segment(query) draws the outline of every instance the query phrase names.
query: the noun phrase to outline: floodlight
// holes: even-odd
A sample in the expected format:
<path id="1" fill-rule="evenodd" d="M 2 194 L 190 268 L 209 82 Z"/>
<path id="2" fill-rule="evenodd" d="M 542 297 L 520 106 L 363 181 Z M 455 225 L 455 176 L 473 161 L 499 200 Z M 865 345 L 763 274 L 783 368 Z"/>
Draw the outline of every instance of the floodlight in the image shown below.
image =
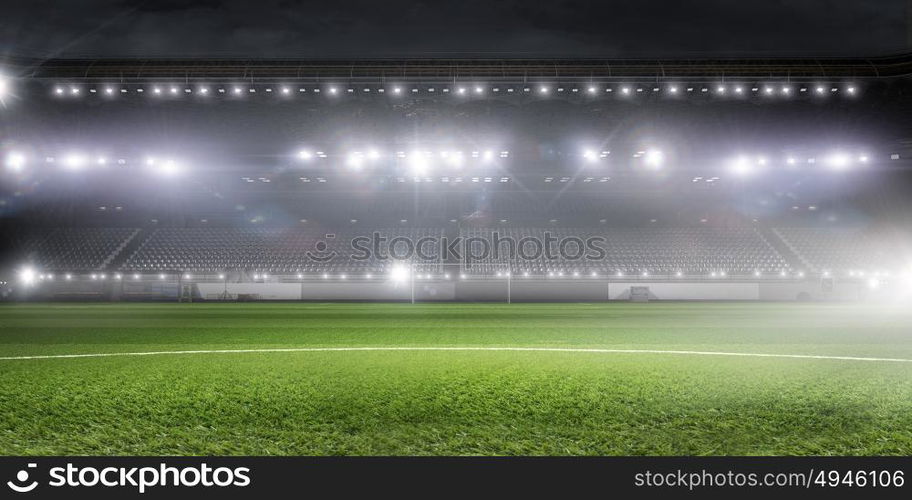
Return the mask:
<path id="1" fill-rule="evenodd" d="M 0 99 L 5 98 L 9 90 L 9 86 L 8 81 L 6 77 L 0 74 Z"/>
<path id="2" fill-rule="evenodd" d="M 411 167 L 413 175 L 421 175 L 425 174 L 428 168 L 428 162 L 425 154 L 419 151 L 415 151 L 408 155 L 409 163 Z"/>
<path id="3" fill-rule="evenodd" d="M 191 275 L 189 274 L 184 274 L 183 278 L 186 280 L 190 280 L 191 279 Z"/>
<path id="4" fill-rule="evenodd" d="M 65 156 L 63 160 L 63 165 L 67 168 L 71 170 L 77 170 L 84 166 L 86 159 L 83 155 L 76 153 L 70 153 Z"/>
<path id="5" fill-rule="evenodd" d="M 347 160 L 347 165 L 355 170 L 360 170 L 363 165 L 363 155 L 359 152 L 353 152 L 348 155 Z"/>
<path id="6" fill-rule="evenodd" d="M 460 274 L 460 278 L 461 280 L 465 280 L 466 279 L 466 275 L 464 274 Z"/>
<path id="7" fill-rule="evenodd" d="M 341 280 L 345 280 L 347 279 L 347 275 L 345 274 L 341 274 L 340 277 Z"/>
<path id="8" fill-rule="evenodd" d="M 19 279 L 22 284 L 26 286 L 29 286 L 35 283 L 36 275 L 34 269 L 30 267 L 23 267 L 19 272 Z"/>
<path id="9" fill-rule="evenodd" d="M 591 162 L 595 162 L 597 161 L 599 156 L 598 153 L 592 150 L 586 150 L 583 152 L 583 156 L 587 161 Z"/>
<path id="10" fill-rule="evenodd" d="M 176 161 L 172 159 L 168 159 L 159 165 L 157 169 L 156 169 L 158 173 L 164 176 L 171 176 L 176 174 L 180 172 L 180 166 Z"/>
<path id="11" fill-rule="evenodd" d="M 649 166 L 655 167 L 659 167 L 663 164 L 664 160 L 664 155 L 662 151 L 658 150 L 650 150 L 645 153 L 644 159 L 645 163 Z"/>
<path id="12" fill-rule="evenodd" d="M 369 280 L 373 277 L 371 273 L 369 273 L 365 275 L 365 278 Z M 449 279 L 449 275 L 446 275 L 447 279 Z"/>
<path id="13" fill-rule="evenodd" d="M 547 94 L 549 92 L 549 88 L 545 86 L 543 86 L 539 88 L 539 92 L 543 94 Z"/>
<path id="14" fill-rule="evenodd" d="M 409 280 L 410 276 L 410 271 L 408 267 L 404 265 L 398 264 L 393 266 L 391 270 L 389 275 L 390 279 L 393 283 L 398 284 L 403 283 Z"/>
<path id="15" fill-rule="evenodd" d="M 746 176 L 750 175 L 754 171 L 747 157 L 743 155 L 741 155 L 732 162 L 731 167 L 731 171 L 736 174 L 740 176 Z"/>
<path id="16" fill-rule="evenodd" d="M 853 86 L 849 86 L 846 90 L 849 94 L 853 94 L 854 95 L 856 91 L 856 88 Z"/>
<path id="17" fill-rule="evenodd" d="M 163 274 L 159 274 L 159 278 L 160 280 L 164 280 L 165 279 L 165 275 Z"/>
<path id="18" fill-rule="evenodd" d="M 367 156 L 370 160 L 376 160 L 380 158 L 380 153 L 376 150 L 372 149 L 368 151 Z"/>
<path id="19" fill-rule="evenodd" d="M 677 271 L 676 273 L 676 277 L 682 277 L 683 275 L 684 274 L 680 271 Z"/>
<path id="20" fill-rule="evenodd" d="M 873 290 L 875 290 L 879 288 L 881 284 L 881 281 L 877 278 L 872 278 L 868 280 L 868 287 Z"/>
<path id="21" fill-rule="evenodd" d="M 336 87 L 330 87 L 328 91 L 330 92 L 328 93 L 335 95 L 338 91 Z"/>
<path id="22" fill-rule="evenodd" d="M 26 163 L 26 159 L 24 155 L 20 153 L 14 152 L 10 152 L 7 156 L 5 164 L 7 168 L 11 170 L 16 172 L 21 171 L 24 167 Z"/>
<path id="23" fill-rule="evenodd" d="M 116 280 L 120 280 L 122 279 L 122 275 L 120 273 L 116 273 L 114 276 L 114 277 Z"/>
<path id="24" fill-rule="evenodd" d="M 622 86 L 621 91 L 624 95 L 628 95 L 630 92 L 630 88 L 628 87 L 623 87 Z"/>
<path id="25" fill-rule="evenodd" d="M 200 94 L 207 95 L 209 91 L 208 87 L 200 87 L 198 91 Z"/>
<path id="26" fill-rule="evenodd" d="M 114 89 L 111 87 L 106 87 L 104 90 L 105 94 L 110 95 L 111 95 L 114 93 Z"/>
<path id="27" fill-rule="evenodd" d="M 310 151 L 306 150 L 302 150 L 298 152 L 298 158 L 302 160 L 308 160 L 312 159 L 313 155 Z"/>
<path id="28" fill-rule="evenodd" d="M 134 280 L 138 280 L 140 279 L 140 275 L 138 273 L 134 273 L 133 278 Z"/>
<path id="29" fill-rule="evenodd" d="M 597 89 L 595 87 L 591 86 L 586 90 L 591 94 L 595 94 L 597 91 Z"/>
<path id="30" fill-rule="evenodd" d="M 291 94 L 290 93 L 291 91 L 289 87 L 282 87 L 281 89 L 281 93 L 285 95 Z"/>
<path id="31" fill-rule="evenodd" d="M 849 164 L 850 160 L 849 156 L 843 153 L 836 152 L 827 157 L 826 164 L 834 169 L 839 170 L 846 168 Z"/>
<path id="32" fill-rule="evenodd" d="M 72 275 L 70 274 L 66 274 L 64 279 L 68 281 L 72 279 Z"/>

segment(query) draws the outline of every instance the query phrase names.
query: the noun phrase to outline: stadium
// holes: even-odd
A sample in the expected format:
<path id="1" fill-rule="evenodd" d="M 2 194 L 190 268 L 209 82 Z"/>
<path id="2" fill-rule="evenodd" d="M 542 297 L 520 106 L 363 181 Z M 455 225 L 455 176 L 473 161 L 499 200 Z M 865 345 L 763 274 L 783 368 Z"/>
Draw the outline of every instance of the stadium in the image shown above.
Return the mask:
<path id="1" fill-rule="evenodd" d="M 0 221 L 4 237 L 0 283 L 0 454 L 19 455 L 908 455 L 912 452 L 912 293 L 911 56 L 868 58 L 558 59 L 7 59 L 3 67 Z"/>

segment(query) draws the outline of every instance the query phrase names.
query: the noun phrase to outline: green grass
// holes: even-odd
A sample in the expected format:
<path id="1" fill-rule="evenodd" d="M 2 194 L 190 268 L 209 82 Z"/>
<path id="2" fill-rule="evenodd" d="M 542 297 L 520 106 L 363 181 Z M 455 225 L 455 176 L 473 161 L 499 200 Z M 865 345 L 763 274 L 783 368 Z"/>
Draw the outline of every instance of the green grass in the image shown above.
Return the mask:
<path id="1" fill-rule="evenodd" d="M 519 454 L 827 455 L 912 454 L 912 363 L 646 354 L 462 351 L 245 353 L 25 360 L 0 360 L 0 455 L 83 454 L 192 454 L 512 455 Z M 255 304 L 33 304 L 0 306 L 0 356 L 211 349 L 358 346 L 514 346 L 717 351 L 912 358 L 912 312 L 885 307 L 807 304 Z"/>

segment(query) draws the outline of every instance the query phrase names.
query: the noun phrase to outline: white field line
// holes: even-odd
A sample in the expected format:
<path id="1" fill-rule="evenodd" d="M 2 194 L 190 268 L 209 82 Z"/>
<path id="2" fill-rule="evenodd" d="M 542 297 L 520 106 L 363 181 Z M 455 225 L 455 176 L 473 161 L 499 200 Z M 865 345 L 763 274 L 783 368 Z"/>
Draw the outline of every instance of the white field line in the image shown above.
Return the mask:
<path id="1" fill-rule="evenodd" d="M 323 347 L 289 348 L 236 349 L 160 351 L 138 352 L 125 352 L 16 356 L 0 357 L 0 361 L 57 359 L 174 355 L 219 354 L 268 353 L 331 352 L 370 352 L 403 351 L 407 352 L 434 351 L 440 352 L 451 351 L 531 352 L 580 353 L 613 354 L 647 354 L 713 356 L 798 359 L 912 363 L 912 359 L 844 356 L 732 352 L 675 350 L 635 349 L 575 348 L 543 347 L 448 347 L 441 346 L 414 347 Z"/>

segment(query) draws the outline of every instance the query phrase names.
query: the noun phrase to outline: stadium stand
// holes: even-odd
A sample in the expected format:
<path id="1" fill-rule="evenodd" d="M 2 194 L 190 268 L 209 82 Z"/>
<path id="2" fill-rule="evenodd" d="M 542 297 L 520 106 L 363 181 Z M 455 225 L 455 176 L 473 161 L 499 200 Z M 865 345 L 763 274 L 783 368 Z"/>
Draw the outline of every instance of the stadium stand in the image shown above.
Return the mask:
<path id="1" fill-rule="evenodd" d="M 887 230 L 869 230 L 862 228 L 783 227 L 773 229 L 776 235 L 800 257 L 807 268 L 813 272 L 835 272 L 844 273 L 848 272 L 899 269 L 903 264 L 901 258 L 903 254 L 900 249 L 909 247 L 909 239 L 896 232 Z"/>
<path id="2" fill-rule="evenodd" d="M 552 274 L 568 275 L 596 273 L 605 275 L 704 276 L 739 276 L 748 277 L 805 271 L 812 273 L 891 270 L 903 268 L 902 256 L 912 251 L 909 236 L 885 230 L 801 227 L 600 227 L 591 228 L 541 227 L 480 227 L 469 225 L 456 229 L 417 227 L 348 229 L 330 234 L 315 227 L 270 228 L 205 227 L 119 228 L 59 228 L 33 231 L 23 238 L 15 259 L 47 272 L 88 272 L 105 270 L 138 273 L 162 273 L 185 272 L 215 274 L 230 271 L 284 275 L 324 273 L 380 274 L 402 259 L 409 246 L 427 237 L 420 256 L 412 250 L 408 259 L 417 273 L 440 273 L 448 265 L 459 265 L 461 271 L 475 275 L 492 275 L 506 271 L 542 276 Z M 361 258 L 351 247 L 354 237 L 371 238 L 374 233 L 384 238 L 382 257 Z M 461 260 L 442 251 L 445 237 L 461 237 Z M 551 240 L 552 258 L 529 239 L 543 242 Z M 591 239 L 604 253 L 585 245 Z M 371 240 L 364 240 L 362 248 L 374 248 Z"/>
<path id="3" fill-rule="evenodd" d="M 463 235 L 478 256 L 482 243 L 469 241 L 475 237 L 495 242 L 495 232 L 501 238 L 509 238 L 516 242 L 529 235 L 543 242 L 547 232 L 556 240 L 567 240 L 566 253 L 572 256 L 579 252 L 578 243 L 570 243 L 568 238 L 588 239 L 597 237 L 604 238 L 598 245 L 605 249 L 605 256 L 599 260 L 575 259 L 552 261 L 540 255 L 534 259 L 520 259 L 514 262 L 513 271 L 533 274 L 591 272 L 632 275 L 645 273 L 659 275 L 673 275 L 679 272 L 688 275 L 710 275 L 715 272 L 731 275 L 751 275 L 756 272 L 771 273 L 791 268 L 789 264 L 752 228 L 724 228 L 690 227 L 685 228 L 608 228 L 604 229 L 528 228 L 469 228 L 464 230 Z M 503 254 L 492 253 L 488 257 L 477 262 L 468 262 L 465 267 L 468 272 L 489 273 L 509 269 Z M 529 257 L 535 251 L 531 243 L 526 245 Z M 556 253 L 560 244 L 556 242 L 553 246 Z"/>
<path id="4" fill-rule="evenodd" d="M 283 274 L 329 272 L 382 272 L 391 262 L 375 258 L 364 260 L 358 259 L 350 247 L 352 237 L 370 235 L 372 231 L 354 234 L 326 233 L 313 230 L 269 228 L 162 228 L 154 231 L 125 262 L 122 270 L 133 272 L 185 271 L 203 273 L 213 273 L 228 270 L 244 270 L 263 273 Z M 388 239 L 400 237 L 415 241 L 426 236 L 436 236 L 438 242 L 442 237 L 442 230 L 417 228 L 376 229 Z M 436 245 L 424 252 L 437 258 L 418 261 L 418 268 L 423 272 L 433 272 L 440 263 L 440 248 Z"/>
<path id="5" fill-rule="evenodd" d="M 51 270 L 84 271 L 103 270 L 139 230 L 134 228 L 56 228 L 42 231 L 35 231 L 26 239 L 21 253 L 25 260 L 42 269 Z"/>

